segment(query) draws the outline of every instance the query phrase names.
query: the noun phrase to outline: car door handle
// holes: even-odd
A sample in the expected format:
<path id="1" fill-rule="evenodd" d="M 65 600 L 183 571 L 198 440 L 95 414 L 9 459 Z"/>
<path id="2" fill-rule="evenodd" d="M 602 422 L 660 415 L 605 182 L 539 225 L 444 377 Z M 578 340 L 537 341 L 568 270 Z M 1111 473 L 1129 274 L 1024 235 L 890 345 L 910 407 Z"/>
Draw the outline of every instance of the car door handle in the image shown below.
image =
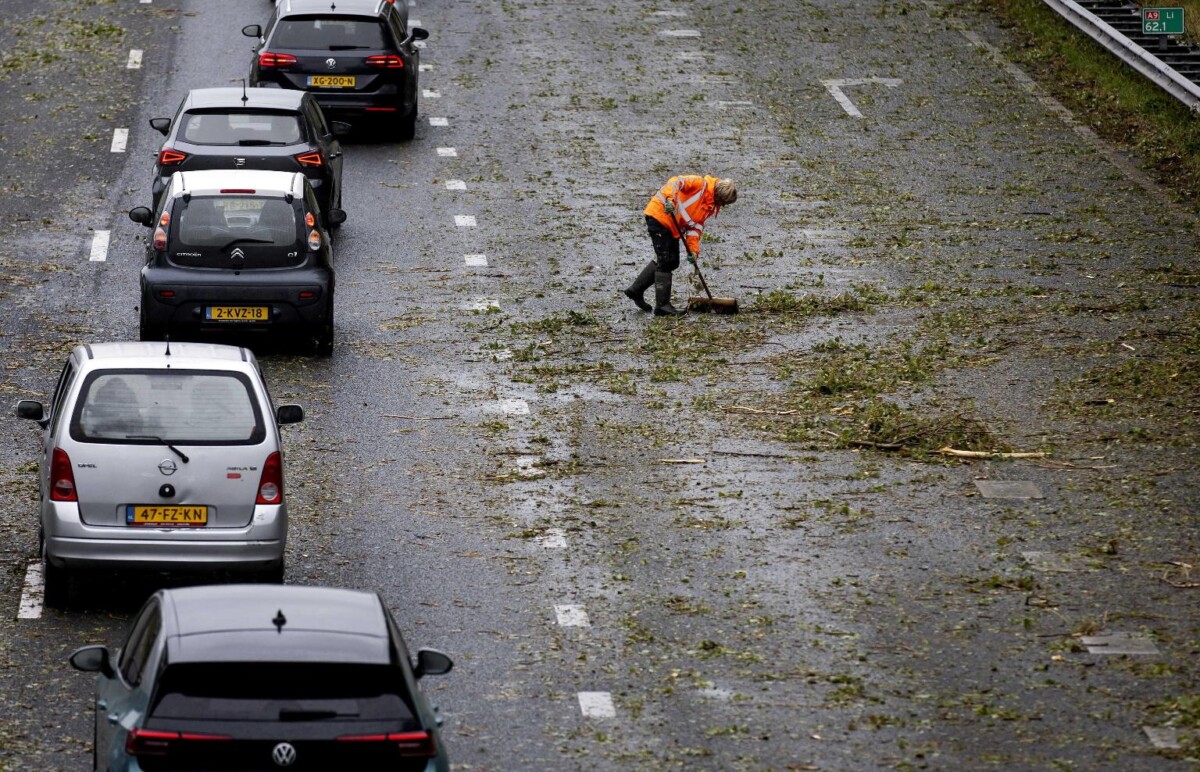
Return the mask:
<path id="1" fill-rule="evenodd" d="M 119 722 L 119 718 L 120 718 L 118 714 L 114 712 L 107 715 L 107 719 L 109 723 L 115 725 Z"/>

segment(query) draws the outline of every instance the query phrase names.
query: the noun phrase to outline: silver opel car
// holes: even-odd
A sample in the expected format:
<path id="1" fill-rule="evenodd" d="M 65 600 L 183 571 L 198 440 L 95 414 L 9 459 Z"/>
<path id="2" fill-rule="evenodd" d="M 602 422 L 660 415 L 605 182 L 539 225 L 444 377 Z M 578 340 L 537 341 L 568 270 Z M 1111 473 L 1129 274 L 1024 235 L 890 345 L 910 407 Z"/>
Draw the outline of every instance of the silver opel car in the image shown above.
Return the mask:
<path id="1" fill-rule="evenodd" d="M 303 420 L 303 411 L 297 404 L 274 407 L 253 353 L 244 348 L 196 343 L 126 342 L 83 345 L 74 348 L 60 374 L 50 407 L 32 399 L 18 402 L 16 416 L 36 421 L 44 428 L 40 469 L 41 546 L 47 606 L 64 605 L 70 600 L 72 573 L 88 568 L 254 572 L 267 581 L 282 581 L 287 525 L 282 454 L 278 426 Z"/>

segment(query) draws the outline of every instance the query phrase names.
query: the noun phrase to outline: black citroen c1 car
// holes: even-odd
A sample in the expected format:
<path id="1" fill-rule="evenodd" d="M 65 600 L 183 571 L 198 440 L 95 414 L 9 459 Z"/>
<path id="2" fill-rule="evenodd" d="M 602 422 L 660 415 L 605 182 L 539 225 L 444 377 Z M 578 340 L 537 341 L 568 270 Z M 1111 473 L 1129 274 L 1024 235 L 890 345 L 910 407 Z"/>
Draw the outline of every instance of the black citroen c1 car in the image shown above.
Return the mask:
<path id="1" fill-rule="evenodd" d="M 395 122 L 400 140 L 408 140 L 414 136 L 418 110 L 417 91 L 420 53 L 415 43 L 429 36 L 423 28 L 408 28 L 408 3 L 389 0 L 280 0 L 265 28 L 254 23 L 243 28 L 244 35 L 258 39 L 249 76 L 250 85 L 312 91 L 327 114 L 355 119 L 372 116 Z"/>
<path id="2" fill-rule="evenodd" d="M 335 208 L 323 213 L 304 174 L 274 171 L 208 170 L 174 173 L 156 211 L 142 206 L 128 212 L 131 220 L 153 229 L 141 278 L 140 336 L 142 340 L 180 339 L 200 335 L 271 333 L 290 335 L 293 339 L 312 344 L 319 355 L 333 353 L 334 273 L 328 226 L 345 220 L 345 212 Z"/>
<path id="3" fill-rule="evenodd" d="M 313 96 L 306 92 L 259 88 L 205 88 L 191 90 L 181 102 L 173 118 L 151 118 L 149 124 L 166 137 L 154 163 L 152 190 L 156 209 L 173 172 L 209 169 L 252 169 L 302 172 L 309 179 L 323 211 L 342 207 L 342 149 L 337 137 L 346 135 L 352 127 L 342 122 L 328 122 Z"/>

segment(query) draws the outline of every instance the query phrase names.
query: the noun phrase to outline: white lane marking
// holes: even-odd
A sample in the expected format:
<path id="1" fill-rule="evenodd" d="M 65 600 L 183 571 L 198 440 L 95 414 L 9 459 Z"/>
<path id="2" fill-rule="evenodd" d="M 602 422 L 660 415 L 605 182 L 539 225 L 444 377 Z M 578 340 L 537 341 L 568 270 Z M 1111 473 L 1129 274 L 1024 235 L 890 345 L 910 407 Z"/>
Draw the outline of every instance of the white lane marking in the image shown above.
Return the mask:
<path id="1" fill-rule="evenodd" d="M 28 565 L 23 589 L 17 614 L 17 619 L 36 619 L 41 617 L 43 608 L 44 595 L 43 566 L 41 560 Z"/>
<path id="2" fill-rule="evenodd" d="M 752 107 L 754 103 L 751 101 L 737 100 L 735 101 L 718 101 L 717 104 L 720 108 L 725 109 L 732 107 Z"/>
<path id="3" fill-rule="evenodd" d="M 701 31 L 689 29 L 680 29 L 678 30 L 664 30 L 657 33 L 661 36 L 679 38 L 697 38 L 701 36 Z"/>
<path id="4" fill-rule="evenodd" d="M 512 352 L 508 349 L 499 349 L 491 352 L 493 360 L 497 362 L 504 361 L 512 360 Z"/>
<path id="5" fill-rule="evenodd" d="M 91 246 L 89 260 L 93 262 L 99 262 L 106 261 L 110 238 L 110 230 L 96 230 L 94 234 Z"/>
<path id="6" fill-rule="evenodd" d="M 428 72 L 433 70 L 433 65 L 429 64 L 422 64 L 418 66 L 419 72 Z"/>
<path id="7" fill-rule="evenodd" d="M 544 534 L 534 538 L 540 547 L 550 549 L 563 549 L 567 547 L 567 542 L 565 532 L 562 528 L 549 528 Z"/>
<path id="8" fill-rule="evenodd" d="M 127 69 L 141 69 L 143 58 L 143 51 L 140 49 L 131 49 L 127 61 Z"/>
<path id="9" fill-rule="evenodd" d="M 485 254 L 464 254 L 464 260 L 466 267 L 486 267 L 489 265 Z"/>
<path id="10" fill-rule="evenodd" d="M 445 186 L 447 190 L 466 190 L 466 181 L 451 179 L 445 181 Z"/>
<path id="11" fill-rule="evenodd" d="M 898 79 L 871 77 L 872 78 L 843 79 L 830 79 L 821 81 L 830 93 L 847 114 L 855 118 L 863 118 L 862 114 L 842 90 L 844 87 L 874 84 L 884 85 L 890 88 L 894 88 L 902 84 L 902 80 Z"/>
<path id="12" fill-rule="evenodd" d="M 653 12 L 652 16 L 673 17 L 681 18 L 687 16 L 689 12 L 678 10 L 661 10 Z"/>
<path id="13" fill-rule="evenodd" d="M 126 152 L 128 141 L 129 130 L 126 128 L 115 128 L 113 134 L 113 136 L 110 148 L 110 152 L 115 153 L 122 153 Z"/>
<path id="14" fill-rule="evenodd" d="M 432 117 L 432 116 L 428 118 L 429 125 L 435 127 L 444 127 L 449 125 L 448 118 L 444 117 Z"/>
<path id="15" fill-rule="evenodd" d="M 457 157 L 457 152 L 455 147 L 438 147 L 436 150 L 438 156 L 443 157 Z"/>
<path id="16" fill-rule="evenodd" d="M 494 309 L 498 311 L 500 307 L 498 301 L 490 298 L 481 298 L 463 307 L 467 310 L 479 312 L 487 312 Z"/>
<path id="17" fill-rule="evenodd" d="M 525 400 L 517 399 L 500 399 L 495 404 L 496 411 L 509 415 L 530 415 L 530 410 L 528 404 Z"/>
<path id="18" fill-rule="evenodd" d="M 556 605 L 555 608 L 558 624 L 565 627 L 586 627 L 590 626 L 590 621 L 586 611 L 582 605 L 567 604 L 563 605 Z"/>
<path id="19" fill-rule="evenodd" d="M 138 1 L 142 4 L 147 4 L 151 3 L 151 0 L 140 0 Z"/>
<path id="20" fill-rule="evenodd" d="M 1160 727 L 1144 726 L 1142 727 L 1148 738 L 1155 747 L 1161 749 L 1179 749 L 1181 746 L 1179 740 L 1178 729 L 1171 727 Z"/>
<path id="21" fill-rule="evenodd" d="M 519 457 L 515 460 L 517 468 L 518 477 L 522 479 L 537 479 L 546 476 L 547 472 L 538 466 L 542 459 L 537 456 L 525 456 Z"/>
<path id="22" fill-rule="evenodd" d="M 676 58 L 686 61 L 701 61 L 705 60 L 706 56 L 705 52 L 687 51 L 685 52 L 679 52 L 676 54 Z"/>
<path id="23" fill-rule="evenodd" d="M 616 713 L 610 692 L 579 692 L 578 697 L 579 704 L 583 716 L 589 718 L 615 718 Z"/>
<path id="24" fill-rule="evenodd" d="M 477 227 L 477 222 L 475 216 L 471 215 L 455 215 L 454 217 L 456 226 L 461 227 Z"/>
<path id="25" fill-rule="evenodd" d="M 1110 655 L 1157 655 L 1159 651 L 1153 640 L 1142 634 L 1123 632 L 1113 632 L 1105 634 L 1090 636 L 1081 636 L 1080 641 L 1088 650 L 1089 654 Z"/>
<path id="26" fill-rule="evenodd" d="M 410 18 L 408 22 L 408 27 L 418 27 L 422 26 L 421 21 L 414 19 Z"/>
<path id="27" fill-rule="evenodd" d="M 440 98 L 441 95 L 439 91 L 428 89 L 423 89 L 423 96 L 426 98 Z"/>

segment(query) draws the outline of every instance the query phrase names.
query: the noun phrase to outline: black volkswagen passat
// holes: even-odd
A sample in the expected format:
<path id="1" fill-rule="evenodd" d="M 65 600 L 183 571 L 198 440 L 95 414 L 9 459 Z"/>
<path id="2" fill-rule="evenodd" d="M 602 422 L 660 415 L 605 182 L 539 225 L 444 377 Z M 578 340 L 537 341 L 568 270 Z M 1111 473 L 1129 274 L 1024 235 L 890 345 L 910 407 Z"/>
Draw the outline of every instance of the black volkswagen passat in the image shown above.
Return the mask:
<path id="1" fill-rule="evenodd" d="M 264 30 L 259 24 L 243 27 L 243 34 L 259 39 L 248 78 L 251 84 L 312 92 L 327 114 L 351 116 L 353 120 L 371 116 L 393 123 L 399 139 L 408 140 L 414 136 L 418 110 L 417 90 L 420 55 L 416 42 L 428 38 L 428 31 L 418 28 L 408 29 L 408 3 L 382 0 L 281 0 Z"/>
<path id="2" fill-rule="evenodd" d="M 183 99 L 173 118 L 153 118 L 148 123 L 166 137 L 155 161 L 152 188 L 156 209 L 173 172 L 212 169 L 250 169 L 301 172 L 308 178 L 323 211 L 342 207 L 342 150 L 337 137 L 349 133 L 350 125 L 339 122 L 328 122 L 316 100 L 309 93 L 265 88 L 207 88 L 193 90 Z"/>
<path id="3" fill-rule="evenodd" d="M 153 229 L 141 278 L 140 339 L 145 340 L 177 339 L 225 334 L 268 333 L 287 335 L 293 340 L 313 344 L 318 355 L 332 354 L 334 330 L 334 269 L 328 227 L 344 220 L 345 213 L 337 207 L 322 213 L 305 175 L 298 173 L 238 170 L 208 170 L 173 174 L 156 211 L 141 206 L 130 211 L 130 219 Z"/>

